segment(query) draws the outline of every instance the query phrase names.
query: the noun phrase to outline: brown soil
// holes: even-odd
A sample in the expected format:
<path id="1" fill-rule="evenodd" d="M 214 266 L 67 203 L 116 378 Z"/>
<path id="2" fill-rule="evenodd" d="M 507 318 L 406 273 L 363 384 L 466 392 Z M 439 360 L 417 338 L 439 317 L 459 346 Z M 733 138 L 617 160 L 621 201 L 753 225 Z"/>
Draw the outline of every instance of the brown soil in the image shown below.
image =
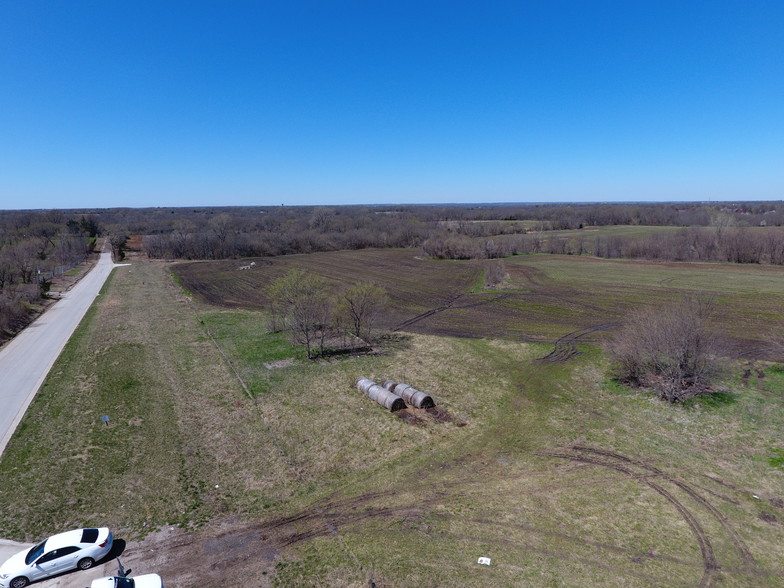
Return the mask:
<path id="1" fill-rule="evenodd" d="M 166 584 L 176 587 L 196 586 L 211 587 L 225 586 L 228 579 L 233 585 L 247 587 L 270 587 L 275 565 L 283 549 L 314 537 L 338 535 L 342 527 L 370 518 L 404 518 L 421 510 L 421 503 L 414 507 L 380 507 L 374 505 L 385 493 L 370 493 L 352 500 L 322 501 L 302 513 L 261 523 L 233 520 L 226 520 L 212 524 L 209 528 L 195 533 L 169 527 L 150 535 L 142 542 L 129 544 L 122 562 L 129 567 L 137 560 L 140 573 L 143 568 L 155 569 L 166 580 Z"/>
<path id="2" fill-rule="evenodd" d="M 390 302 L 376 325 L 383 329 L 453 337 L 511 339 L 533 342 L 556 342 L 556 348 L 546 361 L 562 361 L 576 354 L 575 342 L 595 343 L 605 338 L 603 332 L 620 321 L 635 298 L 664 299 L 677 296 L 679 291 L 669 284 L 674 278 L 663 279 L 658 291 L 635 289 L 617 292 L 608 286 L 599 293 L 576 288 L 566 281 L 553 280 L 540 269 L 519 263 L 509 264 L 506 269 L 518 289 L 475 292 L 475 284 L 485 270 L 482 260 L 452 263 L 417 258 L 412 250 L 363 250 L 257 259 L 252 271 L 237 271 L 250 260 L 230 260 L 211 262 L 181 262 L 171 267 L 185 287 L 208 304 L 230 308 L 264 309 L 269 305 L 263 291 L 269 283 L 293 267 L 298 267 L 319 273 L 338 289 L 359 279 L 370 281 L 386 288 Z M 750 311 L 741 302 L 732 302 L 723 318 L 722 328 L 727 334 L 723 343 L 728 355 L 734 357 L 750 356 L 768 359 L 771 352 L 758 325 L 747 320 Z M 733 319 L 739 312 L 743 314 L 743 320 Z M 736 311 L 731 304 L 740 304 Z"/>

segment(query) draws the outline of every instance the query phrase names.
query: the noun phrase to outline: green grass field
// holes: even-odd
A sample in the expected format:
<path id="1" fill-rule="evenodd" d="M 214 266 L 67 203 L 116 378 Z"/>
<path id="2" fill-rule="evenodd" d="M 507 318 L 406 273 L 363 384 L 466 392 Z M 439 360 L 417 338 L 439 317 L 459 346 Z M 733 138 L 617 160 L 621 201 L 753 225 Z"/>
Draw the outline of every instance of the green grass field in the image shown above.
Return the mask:
<path id="1" fill-rule="evenodd" d="M 715 292 L 737 341 L 755 341 L 765 328 L 780 326 L 784 273 L 761 267 L 663 265 L 540 256 L 505 260 L 509 278 L 501 290 L 471 294 L 483 270 L 481 263 L 426 262 L 403 250 L 282 257 L 270 265 L 239 273 L 230 262 L 187 264 L 172 281 L 164 265 L 137 259 L 129 270 L 117 270 L 50 375 L 0 462 L 0 536 L 26 541 L 69 526 L 108 524 L 139 547 L 153 544 L 158 529 L 174 526 L 185 529 L 177 561 L 165 559 L 171 545 L 154 543 L 161 573 L 171 587 L 192 585 L 183 567 L 200 570 L 200 586 L 224 586 L 226 576 L 243 586 L 405 586 L 778 586 L 784 571 L 784 442 L 784 368 L 757 359 L 764 376 L 740 380 L 746 361 L 732 363 L 716 395 L 673 406 L 615 384 L 603 354 L 594 345 L 581 345 L 582 354 L 562 364 L 537 361 L 552 349 L 552 341 L 572 329 L 620 317 L 630 305 L 669 299 L 687 291 Z M 312 362 L 279 334 L 269 333 L 261 295 L 265 282 L 297 263 L 332 276 L 337 285 L 369 275 L 393 291 L 393 322 L 406 320 L 430 308 L 428 301 L 455 298 L 485 304 L 454 306 L 389 336 L 378 354 Z M 435 397 L 439 412 L 388 413 L 354 388 L 358 376 L 407 382 Z M 275 552 L 266 565 L 236 549 L 210 550 L 226 527 Z M 190 296 L 181 286 L 209 294 L 210 304 Z M 476 564 L 479 556 L 492 558 L 490 567 Z M 755 316 L 767 307 L 770 324 Z"/>

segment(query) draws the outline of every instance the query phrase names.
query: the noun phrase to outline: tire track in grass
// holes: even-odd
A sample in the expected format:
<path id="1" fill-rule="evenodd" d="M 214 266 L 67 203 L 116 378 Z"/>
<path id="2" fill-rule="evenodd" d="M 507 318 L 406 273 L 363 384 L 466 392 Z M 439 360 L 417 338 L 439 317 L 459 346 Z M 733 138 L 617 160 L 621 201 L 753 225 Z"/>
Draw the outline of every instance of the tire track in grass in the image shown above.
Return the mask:
<path id="1" fill-rule="evenodd" d="M 396 525 L 410 521 L 414 529 L 427 518 L 435 518 L 446 523 L 453 521 L 472 525 L 465 529 L 438 531 L 437 537 L 441 540 L 473 541 L 477 543 L 501 543 L 545 556 L 580 562 L 584 565 L 619 572 L 604 556 L 609 553 L 630 558 L 637 564 L 645 559 L 684 567 L 686 573 L 695 567 L 693 557 L 683 553 L 668 554 L 640 553 L 636 550 L 548 528 L 542 528 L 531 522 L 468 516 L 434 509 L 455 496 L 452 491 L 461 488 L 471 476 L 466 473 L 466 477 L 447 483 L 439 492 L 427 482 L 406 487 L 406 492 L 417 498 L 402 498 L 399 491 L 389 488 L 344 498 L 337 490 L 310 504 L 294 514 L 239 526 L 234 522 L 219 534 L 208 537 L 208 545 L 213 546 L 229 540 L 254 546 L 243 551 L 234 549 L 221 553 L 221 569 L 242 564 L 254 548 L 261 557 L 280 555 L 286 549 L 319 537 L 330 537 L 342 543 L 340 547 L 354 561 L 358 572 L 365 575 L 373 573 L 354 557 L 350 543 L 343 540 L 345 534 L 366 520 L 387 521 L 396 538 L 400 532 Z M 678 484 L 675 489 L 665 487 L 674 479 L 659 469 L 616 453 L 576 445 L 547 455 L 613 469 L 643 482 L 673 505 L 698 539 L 703 563 L 703 575 L 699 586 L 710 587 L 718 585 L 720 569 L 741 573 L 748 572 L 748 568 L 723 568 L 718 565 L 711 541 L 696 516 L 693 508 L 689 508 L 676 497 Z M 598 555 L 587 556 L 556 549 L 547 538 L 555 538 L 598 550 Z M 653 585 L 664 585 L 661 578 L 641 570 L 623 569 L 625 579 L 635 578 Z M 496 531 L 505 529 L 517 532 L 519 536 L 503 532 L 499 535 Z M 430 534 L 428 528 L 420 532 Z"/>
<path id="2" fill-rule="evenodd" d="M 394 332 L 402 330 L 412 325 L 433 315 L 451 308 L 454 304 L 462 295 L 459 295 L 447 301 L 445 305 L 430 309 L 407 320 L 392 328 L 393 333 Z"/>
<path id="3" fill-rule="evenodd" d="M 711 503 L 690 486 L 683 482 L 666 474 L 658 468 L 640 461 L 631 459 L 622 455 L 612 452 L 604 451 L 578 445 L 573 447 L 579 451 L 594 453 L 602 455 L 641 467 L 657 475 L 680 488 L 711 514 L 719 522 L 730 537 L 744 564 L 750 568 L 755 568 L 757 564 L 750 550 L 737 531 L 729 522 L 725 516 Z"/>
<path id="4" fill-rule="evenodd" d="M 546 363 L 557 363 L 564 362 L 582 353 L 578 351 L 576 346 L 579 339 L 592 333 L 610 329 L 616 327 L 619 323 L 606 323 L 598 325 L 579 329 L 569 333 L 561 337 L 555 342 L 553 351 L 537 360 Z"/>
<path id="5" fill-rule="evenodd" d="M 564 459 L 572 461 L 605 467 L 626 474 L 631 477 L 640 480 L 671 503 L 679 512 L 691 529 L 699 546 L 703 563 L 703 572 L 699 586 L 706 588 L 715 585 L 717 579 L 718 567 L 712 545 L 707 535 L 697 519 L 679 500 L 661 486 L 650 479 L 651 474 L 641 476 L 625 466 L 595 457 L 577 454 L 549 452 L 542 455 Z"/>
<path id="6" fill-rule="evenodd" d="M 490 299 L 473 302 L 457 306 L 456 303 L 466 295 L 461 294 L 449 299 L 445 305 L 430 309 L 411 318 L 406 320 L 391 329 L 394 332 L 399 331 L 436 314 L 450 309 L 457 308 L 461 309 L 478 307 L 502 300 L 510 296 L 508 293 L 504 293 Z"/>
<path id="7" fill-rule="evenodd" d="M 743 563 L 743 570 L 758 572 L 757 564 L 748 547 L 737 531 L 717 508 L 688 484 L 669 475 L 656 467 L 614 452 L 576 445 L 569 448 L 573 452 L 546 452 L 542 455 L 583 463 L 605 467 L 625 474 L 644 483 L 672 504 L 688 524 L 697 541 L 703 562 L 703 574 L 699 585 L 703 587 L 713 586 L 720 580 L 718 575 L 720 568 L 710 539 L 692 510 L 687 507 L 671 492 L 665 488 L 661 482 L 671 484 L 684 492 L 718 521 L 729 537 Z"/>

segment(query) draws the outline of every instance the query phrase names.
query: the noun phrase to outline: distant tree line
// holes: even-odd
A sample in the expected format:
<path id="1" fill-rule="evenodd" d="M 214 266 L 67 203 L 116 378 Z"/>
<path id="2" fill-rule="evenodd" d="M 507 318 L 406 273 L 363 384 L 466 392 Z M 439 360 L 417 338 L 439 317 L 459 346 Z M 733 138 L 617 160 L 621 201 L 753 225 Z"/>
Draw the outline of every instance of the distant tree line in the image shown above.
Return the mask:
<path id="1" fill-rule="evenodd" d="M 760 203 L 616 204 L 441 206 L 225 207 L 189 209 L 122 209 L 101 212 L 108 224 L 122 227 L 127 234 L 144 234 L 143 249 L 150 258 L 173 259 L 216 259 L 269 256 L 347 249 L 398 247 L 419 247 L 429 256 L 451 259 L 496 258 L 525 253 L 550 253 L 660 259 L 745 260 L 749 244 L 763 247 L 759 262 L 776 263 L 777 230 L 763 231 L 765 235 L 746 229 L 780 227 L 784 221 L 783 203 Z M 644 238 L 594 237 L 584 228 L 611 225 L 670 226 L 692 230 L 675 236 L 659 235 Z M 555 234 L 564 231 L 576 231 L 569 235 Z"/>
<path id="2" fill-rule="evenodd" d="M 744 263 L 781 263 L 781 227 L 784 222 L 784 202 L 749 202 L 745 203 L 659 203 L 412 206 L 313 206 L 85 209 L 61 211 L 7 211 L 0 213 L 0 230 L 5 244 L 17 244 L 26 227 L 34 225 L 46 245 L 46 234 L 61 235 L 64 224 L 68 235 L 97 235 L 99 225 L 104 235 L 110 235 L 116 257 L 122 256 L 127 235 L 142 235 L 144 252 L 153 259 L 218 259 L 269 256 L 346 249 L 401 247 L 419 247 L 429 256 L 448 259 L 497 258 L 526 253 L 548 253 L 676 260 L 733 261 Z M 589 228 L 614 225 L 679 227 L 684 230 L 643 237 L 593 236 Z"/>
<path id="3" fill-rule="evenodd" d="M 56 211 L 5 211 L 0 213 L 0 284 L 29 284 L 40 269 L 44 276 L 84 254 L 85 238 L 93 240 L 98 233 L 108 237 L 117 260 L 123 257 L 127 235 L 142 235 L 144 254 L 157 259 L 219 259 L 270 256 L 331 250 L 392 247 L 419 248 L 428 256 L 447 259 L 500 258 L 528 252 L 679 261 L 728 261 L 742 263 L 784 263 L 784 202 L 723 203 L 628 203 L 459 205 L 313 206 L 79 209 Z M 644 237 L 593 235 L 592 227 L 613 225 L 668 226 L 681 228 Z"/>
<path id="4" fill-rule="evenodd" d="M 335 209 L 315 208 L 304 214 L 291 214 L 291 210 L 284 209 L 270 213 L 258 212 L 250 219 L 225 212 L 212 216 L 200 224 L 188 219 L 175 222 L 169 232 L 146 235 L 143 240 L 144 251 L 152 258 L 185 259 L 221 259 L 233 257 L 247 257 L 270 256 L 347 249 L 402 247 L 417 247 L 428 234 L 428 226 L 415 216 L 402 212 L 361 211 L 340 207 Z"/>
<path id="5" fill-rule="evenodd" d="M 629 238 L 607 237 L 597 239 L 591 252 L 595 256 L 611 258 L 625 258 L 670 261 L 692 261 L 767 264 L 784 265 L 784 229 L 777 227 L 754 228 L 750 227 L 706 228 L 694 227 L 665 234 L 657 234 L 639 238 Z"/>
<path id="6" fill-rule="evenodd" d="M 544 253 L 566 255 L 586 255 L 607 258 L 621 258 L 663 261 L 685 261 L 784 264 L 784 230 L 780 227 L 689 227 L 670 232 L 663 232 L 641 237 L 602 235 L 592 237 L 589 232 L 583 233 L 577 231 L 569 235 L 534 232 L 522 235 L 473 238 L 459 234 L 438 232 L 423 242 L 422 249 L 429 256 L 442 259 L 491 259 L 531 253 Z"/>

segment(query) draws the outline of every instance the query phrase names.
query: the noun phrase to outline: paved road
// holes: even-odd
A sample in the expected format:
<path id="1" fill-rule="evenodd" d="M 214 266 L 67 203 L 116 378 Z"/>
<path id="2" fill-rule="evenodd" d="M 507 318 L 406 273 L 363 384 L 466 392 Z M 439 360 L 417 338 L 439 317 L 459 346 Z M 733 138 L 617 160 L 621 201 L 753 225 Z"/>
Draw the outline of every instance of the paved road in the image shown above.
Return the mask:
<path id="1" fill-rule="evenodd" d="M 26 410 L 60 353 L 99 292 L 114 266 L 109 252 L 103 251 L 96 265 L 52 306 L 37 319 L 0 350 L 0 457 Z"/>

